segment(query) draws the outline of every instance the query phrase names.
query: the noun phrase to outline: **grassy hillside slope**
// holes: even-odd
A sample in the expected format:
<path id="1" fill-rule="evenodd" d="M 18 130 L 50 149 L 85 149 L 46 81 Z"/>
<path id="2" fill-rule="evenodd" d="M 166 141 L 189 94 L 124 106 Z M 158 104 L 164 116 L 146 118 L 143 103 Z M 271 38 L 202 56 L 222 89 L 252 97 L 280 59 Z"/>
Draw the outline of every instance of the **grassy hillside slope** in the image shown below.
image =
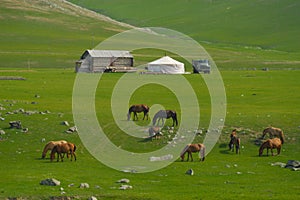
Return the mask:
<path id="1" fill-rule="evenodd" d="M 198 41 L 222 45 L 247 46 L 257 48 L 287 51 L 291 52 L 296 51 L 300 51 L 300 42 L 299 38 L 300 30 L 300 18 L 299 16 L 300 2 L 296 0 L 289 0 L 285 1 L 275 0 L 255 0 L 251 1 L 233 0 L 163 0 L 165 1 L 154 0 L 150 1 L 146 0 L 131 0 L 127 1 L 117 0 L 112 1 L 98 0 L 70 0 L 70 1 L 82 6 L 106 15 L 118 20 L 138 26 L 154 26 L 171 28 L 189 35 Z"/>
<path id="2" fill-rule="evenodd" d="M 91 12 L 68 4 L 61 1 L 54 0 L 50 1 L 40 0 L 2 0 L 0 7 L 0 25 L 1 29 L 0 36 L 0 58 L 1 60 L 0 67 L 30 68 L 35 67 L 73 67 L 74 63 L 85 49 L 93 47 L 104 39 L 121 31 L 126 29 L 126 28 L 106 18 Z"/>

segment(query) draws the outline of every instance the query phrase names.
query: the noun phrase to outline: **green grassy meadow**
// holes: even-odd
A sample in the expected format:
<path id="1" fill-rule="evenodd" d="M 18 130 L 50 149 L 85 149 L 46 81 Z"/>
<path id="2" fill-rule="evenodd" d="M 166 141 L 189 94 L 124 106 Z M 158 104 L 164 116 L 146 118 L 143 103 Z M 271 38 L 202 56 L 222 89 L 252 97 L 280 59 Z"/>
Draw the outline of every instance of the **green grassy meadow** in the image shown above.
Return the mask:
<path id="1" fill-rule="evenodd" d="M 6 132 L 0 136 L 0 199 L 49 199 L 55 197 L 78 199 L 88 199 L 91 195 L 101 199 L 233 199 L 296 199 L 300 196 L 299 172 L 270 165 L 276 162 L 285 163 L 289 160 L 300 160 L 299 135 L 300 131 L 299 38 L 298 13 L 299 3 L 293 0 L 283 1 L 240 1 L 236 0 L 222 1 L 167 1 L 158 4 L 158 1 L 102 1 L 71 1 L 116 19 L 138 26 L 156 26 L 174 29 L 188 35 L 201 43 L 213 58 L 222 76 L 226 92 L 227 106 L 225 124 L 218 142 L 207 156 L 205 162 L 182 162 L 178 160 L 165 168 L 147 173 L 128 173 L 117 171 L 106 166 L 93 157 L 81 141 L 78 133 L 66 134 L 67 126 L 61 125 L 62 121 L 68 121 L 73 127 L 72 95 L 75 78 L 74 67 L 75 62 L 86 49 L 92 48 L 105 39 L 127 29 L 126 27 L 96 18 L 85 12 L 72 9 L 60 1 L 26 0 L 2 0 L 0 7 L 0 77 L 22 77 L 26 80 L 0 80 L 0 129 Z M 128 136 L 115 123 L 113 118 L 111 110 L 111 96 L 115 85 L 123 73 L 109 73 L 102 75 L 95 94 L 95 107 L 99 123 L 111 141 L 123 149 L 134 152 L 148 152 L 164 147 L 176 134 L 170 134 L 171 138 L 167 137 L 165 129 L 162 139 L 150 141 Z M 181 115 L 180 106 L 171 90 L 165 87 L 154 84 L 147 84 L 137 89 L 130 98 L 130 104 L 145 103 L 151 106 L 157 104 L 176 109 Z M 211 106 L 210 95 L 201 74 L 184 75 L 194 89 L 200 108 L 200 128 L 204 134 L 195 137 L 194 142 L 203 142 L 211 115 Z M 282 128 L 287 139 L 279 156 L 258 156 L 258 147 L 255 142 L 261 135 L 262 130 L 270 125 Z M 71 141 L 77 145 L 77 161 L 50 162 L 49 153 L 46 160 L 41 160 L 41 154 L 46 141 L 61 139 Z M 146 63 L 162 56 L 166 52 L 150 49 L 141 49 L 133 52 L 136 66 Z M 240 156 L 228 151 L 229 134 L 233 128 L 237 128 L 242 145 Z M 52 187 L 40 185 L 40 181 L 47 178 L 55 178 L 61 181 L 61 186 Z M 129 190 L 119 190 L 120 184 L 115 182 L 123 178 L 128 178 L 133 188 Z M 9 128 L 9 121 L 20 120 L 28 132 Z M 167 53 L 186 64 L 186 71 L 192 71 L 191 65 L 181 58 L 169 52 Z M 149 122 L 140 120 L 135 122 L 147 130 Z M 89 183 L 90 188 L 82 189 L 78 187 L 80 183 Z M 192 167 L 195 175 L 189 176 L 184 173 Z M 20 109 L 32 112 L 31 116 L 21 113 Z M 167 126 L 171 126 L 171 120 L 167 120 Z M 262 68 L 270 68 L 263 72 Z"/>
<path id="2" fill-rule="evenodd" d="M 72 118 L 72 91 L 75 75 L 72 70 L 62 69 L 39 69 L 27 71 L 19 71 L 1 70 L 0 75 L 5 76 L 17 75 L 26 78 L 26 80 L 1 80 L 1 106 L 7 109 L 0 112 L 5 121 L 0 121 L 1 128 L 7 133 L 1 136 L 1 180 L 0 198 L 11 197 L 21 197 L 31 199 L 46 199 L 50 196 L 69 196 L 79 199 L 85 199 L 92 195 L 105 199 L 173 199 L 177 198 L 186 199 L 194 198 L 205 199 L 229 199 L 239 197 L 247 199 L 259 198 L 282 199 L 298 198 L 299 192 L 298 184 L 299 172 L 283 169 L 278 166 L 270 166 L 275 162 L 286 162 L 291 159 L 300 160 L 299 137 L 299 114 L 300 108 L 298 104 L 299 95 L 293 91 L 299 90 L 299 85 L 295 84 L 295 80 L 299 77 L 299 71 L 223 71 L 222 75 L 226 89 L 227 99 L 227 113 L 225 125 L 219 140 L 204 162 L 182 162 L 178 160 L 167 167 L 157 171 L 139 174 L 120 172 L 109 168 L 93 158 L 82 144 L 77 134 L 65 134 L 66 126 L 61 125 L 61 121 L 68 121 L 70 125 L 74 125 Z M 136 152 L 147 151 L 163 147 L 169 139 L 164 137 L 160 140 L 142 142 L 126 135 L 111 123 L 112 119 L 109 104 L 111 96 L 111 89 L 122 74 L 104 74 L 98 87 L 96 95 L 96 106 L 98 118 L 101 125 L 106 127 L 105 132 L 111 140 L 125 149 Z M 260 136 L 262 129 L 270 124 L 278 126 L 284 130 L 286 137 L 286 142 L 283 147 L 282 154 L 278 156 L 258 157 L 258 148 L 253 141 Z M 77 161 L 52 162 L 48 159 L 40 159 L 42 150 L 44 146 L 43 138 L 50 140 L 66 139 L 78 144 Z M 155 88 L 156 92 L 146 102 L 151 105 L 160 98 L 170 107 L 174 106 L 170 95 L 161 96 L 165 89 L 150 85 L 135 92 L 131 100 L 133 103 L 141 101 L 147 89 Z M 230 132 L 233 128 L 238 128 L 242 143 L 241 155 L 237 155 L 227 150 L 228 137 Z M 200 75 L 185 75 L 193 86 L 197 95 L 201 99 L 206 99 L 209 95 L 202 84 Z M 39 186 L 40 180 L 51 177 L 55 178 L 61 181 L 61 187 Z M 29 128 L 29 133 L 24 133 L 16 129 L 9 129 L 8 121 L 21 120 L 24 127 Z M 17 114 L 7 115 L 6 113 L 22 108 L 29 111 L 49 111 L 48 115 L 38 113 L 31 115 Z M 115 182 L 122 178 L 128 178 L 134 189 L 123 191 L 118 190 L 119 184 Z M 209 119 L 210 109 L 201 109 L 201 119 L 204 130 Z M 90 184 L 90 189 L 83 189 L 77 188 L 82 181 Z M 195 176 L 189 176 L 184 173 L 191 167 L 195 172 Z M 209 107 L 209 101 L 201 101 L 200 106 Z M 195 142 L 202 142 L 204 135 L 195 137 Z M 65 194 L 61 194 L 60 188 L 64 187 Z M 138 121 L 142 125 L 146 122 Z M 74 187 L 67 187 L 73 183 Z M 38 94 L 39 98 L 34 97 Z"/>

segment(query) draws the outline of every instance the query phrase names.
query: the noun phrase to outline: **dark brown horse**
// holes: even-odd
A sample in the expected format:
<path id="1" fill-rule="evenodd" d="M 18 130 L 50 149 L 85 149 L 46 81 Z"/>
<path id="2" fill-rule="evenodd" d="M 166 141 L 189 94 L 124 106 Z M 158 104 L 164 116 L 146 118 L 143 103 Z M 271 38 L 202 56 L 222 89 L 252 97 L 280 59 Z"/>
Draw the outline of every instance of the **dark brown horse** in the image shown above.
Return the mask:
<path id="1" fill-rule="evenodd" d="M 267 133 L 269 133 L 269 137 L 272 138 L 276 137 L 280 138 L 282 145 L 284 142 L 284 136 L 283 131 L 279 128 L 271 127 L 269 127 L 263 130 L 262 140 L 264 138 Z"/>
<path id="2" fill-rule="evenodd" d="M 262 143 L 262 144 L 259 149 L 259 156 L 261 156 L 263 152 L 264 149 L 267 148 L 267 155 L 268 157 L 268 152 L 270 148 L 271 150 L 272 156 L 274 155 L 273 153 L 273 149 L 276 148 L 277 150 L 277 155 L 279 155 L 281 150 L 282 143 L 280 139 L 278 138 L 272 138 L 274 139 L 269 139 Z"/>
<path id="3" fill-rule="evenodd" d="M 189 161 L 189 157 L 191 157 L 191 161 L 193 161 L 192 153 L 197 152 L 199 152 L 199 155 L 200 161 L 204 161 L 205 159 L 205 145 L 203 144 L 197 143 L 199 144 L 188 144 L 182 151 L 180 155 L 181 159 L 181 161 L 185 161 L 184 160 L 185 153 L 188 153 L 187 161 Z"/>
<path id="4" fill-rule="evenodd" d="M 170 110 L 161 110 L 159 111 L 154 115 L 153 120 L 153 125 L 154 127 L 157 121 L 157 126 L 159 123 L 161 119 L 162 121 L 162 126 L 164 126 L 164 119 L 167 119 L 172 118 L 173 120 L 173 126 L 172 124 L 173 128 L 175 123 L 177 127 L 178 125 L 178 123 L 176 111 Z"/>
<path id="5" fill-rule="evenodd" d="M 72 160 L 73 156 L 76 162 L 76 157 L 75 153 L 76 149 L 76 145 L 72 143 L 68 142 L 66 143 L 62 143 L 55 145 L 51 151 L 51 153 L 50 157 L 51 161 L 53 161 L 55 157 L 55 153 L 57 153 L 57 163 L 59 160 L 59 156 L 61 160 L 63 163 L 64 154 L 67 154 L 67 158 L 69 158 L 69 153 L 71 156 L 71 162 Z"/>
<path id="6" fill-rule="evenodd" d="M 144 120 L 146 116 L 148 121 L 149 106 L 148 106 L 144 104 L 137 104 L 139 105 L 134 105 L 130 106 L 127 116 L 127 120 L 130 120 L 132 111 L 134 114 L 133 120 L 138 120 L 137 113 L 143 112 L 144 114 L 143 120 Z"/>
<path id="7" fill-rule="evenodd" d="M 237 137 L 237 135 L 231 135 L 231 138 L 229 144 L 229 151 L 230 149 L 233 153 L 234 151 L 234 147 L 235 145 L 236 153 L 236 154 L 240 153 L 240 138 Z"/>

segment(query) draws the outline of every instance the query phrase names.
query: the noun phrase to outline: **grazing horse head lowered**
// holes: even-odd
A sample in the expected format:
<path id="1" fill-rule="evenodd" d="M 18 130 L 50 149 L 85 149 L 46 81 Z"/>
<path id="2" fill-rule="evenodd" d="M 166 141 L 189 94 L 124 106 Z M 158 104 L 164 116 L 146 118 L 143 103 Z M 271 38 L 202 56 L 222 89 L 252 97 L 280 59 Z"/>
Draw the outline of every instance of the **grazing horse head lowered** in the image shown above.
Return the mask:
<path id="1" fill-rule="evenodd" d="M 76 155 L 75 153 L 76 149 L 76 145 L 72 143 L 68 142 L 67 143 L 63 143 L 55 145 L 52 150 L 51 153 L 50 157 L 51 161 L 53 161 L 55 157 L 55 153 L 57 153 L 57 161 L 58 163 L 60 157 L 62 162 L 63 162 L 64 154 L 67 154 L 67 158 L 69 158 L 69 153 L 71 156 L 71 162 L 72 160 L 73 156 L 76 162 Z"/>
<path id="2" fill-rule="evenodd" d="M 174 125 L 178 126 L 177 114 L 176 111 L 170 110 L 161 110 L 159 111 L 154 115 L 153 120 L 153 126 L 155 126 L 157 121 L 157 126 L 159 123 L 161 119 L 162 121 L 162 126 L 164 126 L 164 119 L 167 119 L 172 118 L 173 120 L 173 125 L 172 125 L 174 128 Z"/>
<path id="3" fill-rule="evenodd" d="M 276 150 L 277 148 L 277 155 L 279 155 L 281 150 L 282 144 L 281 140 L 278 138 L 272 138 L 274 139 L 269 139 L 262 143 L 262 144 L 259 149 L 259 156 L 261 156 L 263 152 L 264 149 L 267 148 L 267 157 L 268 155 L 269 148 L 271 150 L 272 156 L 274 155 L 273 152 L 274 147 Z"/>
<path id="4" fill-rule="evenodd" d="M 197 152 L 199 152 L 199 155 L 200 161 L 204 161 L 205 159 L 205 149 L 206 149 L 204 144 L 197 143 L 199 144 L 189 144 L 184 148 L 180 154 L 181 160 L 182 161 L 184 161 L 184 157 L 187 152 L 188 154 L 187 161 L 189 161 L 189 157 L 191 157 L 191 161 L 193 161 L 192 153 Z"/>
<path id="5" fill-rule="evenodd" d="M 64 140 L 61 140 L 57 141 L 51 141 L 46 144 L 43 150 L 42 157 L 43 160 L 45 158 L 48 151 L 53 149 L 54 146 L 58 144 L 65 143 L 66 143 L 68 142 Z"/>
<path id="6" fill-rule="evenodd" d="M 127 120 L 130 120 L 132 111 L 134 113 L 133 120 L 138 120 L 137 113 L 143 112 L 144 114 L 143 120 L 144 120 L 146 116 L 148 121 L 148 114 L 150 109 L 149 106 L 148 106 L 145 104 L 136 104 L 138 105 L 134 105 L 130 106 L 129 111 L 128 109 Z"/>

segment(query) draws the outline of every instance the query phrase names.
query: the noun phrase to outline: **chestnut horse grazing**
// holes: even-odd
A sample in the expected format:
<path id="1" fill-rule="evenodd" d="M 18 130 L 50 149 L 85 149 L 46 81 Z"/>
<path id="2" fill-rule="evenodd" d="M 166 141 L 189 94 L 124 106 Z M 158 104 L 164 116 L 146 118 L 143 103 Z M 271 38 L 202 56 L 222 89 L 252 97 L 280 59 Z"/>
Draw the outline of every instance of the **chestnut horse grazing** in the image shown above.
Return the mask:
<path id="1" fill-rule="evenodd" d="M 53 161 L 55 157 L 55 153 L 57 153 L 57 162 L 59 161 L 59 157 L 60 157 L 62 162 L 63 162 L 64 155 L 65 153 L 67 154 L 67 158 L 69 158 L 69 153 L 71 156 L 71 162 L 72 160 L 73 156 L 76 162 L 76 157 L 75 153 L 76 149 L 76 145 L 72 143 L 68 142 L 67 143 L 63 143 L 55 145 L 52 150 L 51 153 L 50 157 L 51 161 Z"/>
<path id="2" fill-rule="evenodd" d="M 282 144 L 281 140 L 278 138 L 272 138 L 274 139 L 269 139 L 262 143 L 262 144 L 259 149 L 259 156 L 263 155 L 262 154 L 264 149 L 267 148 L 267 155 L 268 157 L 268 153 L 269 149 L 271 149 L 272 157 L 273 155 L 273 149 L 276 148 L 277 150 L 277 155 L 281 154 L 280 153 L 281 148 Z"/>
<path id="3" fill-rule="evenodd" d="M 148 116 L 149 110 L 150 108 L 145 104 L 137 104 L 139 105 L 134 105 L 130 106 L 127 116 L 127 120 L 130 120 L 132 111 L 134 113 L 133 120 L 136 120 L 134 119 L 138 120 L 137 113 L 143 112 L 144 114 L 143 120 L 144 120 L 146 116 L 148 121 Z"/>
<path id="4" fill-rule="evenodd" d="M 161 110 L 159 111 L 154 115 L 153 120 L 153 125 L 154 127 L 157 121 L 157 126 L 159 123 L 161 119 L 162 121 L 162 126 L 164 126 L 164 118 L 167 119 L 172 118 L 173 120 L 173 126 L 172 124 L 173 128 L 175 123 L 177 127 L 178 125 L 178 123 L 176 111 L 170 110 Z"/>
<path id="5" fill-rule="evenodd" d="M 61 143 L 66 143 L 68 142 L 64 140 L 60 140 L 58 141 L 51 141 L 46 144 L 43 151 L 42 155 L 42 159 L 43 159 L 45 158 L 48 151 L 53 149 L 54 146 Z"/>
<path id="6" fill-rule="evenodd" d="M 280 138 L 282 144 L 284 144 L 284 136 L 283 131 L 279 128 L 271 127 L 269 127 L 265 129 L 264 128 L 262 138 L 264 138 L 267 133 L 269 133 L 269 137 L 272 138 L 276 137 Z"/>
<path id="7" fill-rule="evenodd" d="M 199 152 L 199 155 L 200 161 L 204 161 L 205 159 L 205 145 L 203 144 L 197 143 L 199 144 L 189 144 L 184 148 L 180 154 L 181 160 L 181 161 L 185 161 L 184 160 L 185 153 L 188 153 L 187 161 L 189 161 L 189 157 L 191 157 L 191 161 L 193 161 L 192 153 Z"/>

